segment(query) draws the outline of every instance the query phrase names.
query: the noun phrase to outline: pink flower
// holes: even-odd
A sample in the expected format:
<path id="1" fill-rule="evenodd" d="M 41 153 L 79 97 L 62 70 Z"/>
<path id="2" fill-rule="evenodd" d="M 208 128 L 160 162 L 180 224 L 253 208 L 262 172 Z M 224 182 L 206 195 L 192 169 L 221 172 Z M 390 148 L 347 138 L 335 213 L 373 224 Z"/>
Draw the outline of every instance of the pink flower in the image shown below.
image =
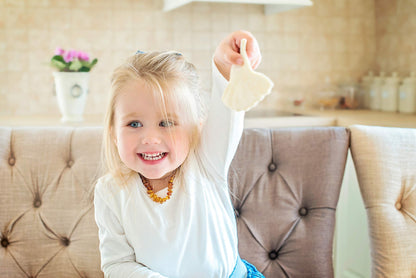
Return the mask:
<path id="1" fill-rule="evenodd" d="M 67 63 L 73 61 L 74 58 L 77 58 L 78 54 L 76 50 L 70 50 L 66 52 L 63 57 L 66 63 L 67 61 Z"/>
<path id="2" fill-rule="evenodd" d="M 65 52 L 65 50 L 61 48 L 57 47 L 55 50 L 55 55 L 63 55 Z"/>
<path id="3" fill-rule="evenodd" d="M 89 61 L 89 55 L 85 52 L 79 51 L 78 54 L 78 56 L 77 56 L 79 60 L 85 61 Z"/>

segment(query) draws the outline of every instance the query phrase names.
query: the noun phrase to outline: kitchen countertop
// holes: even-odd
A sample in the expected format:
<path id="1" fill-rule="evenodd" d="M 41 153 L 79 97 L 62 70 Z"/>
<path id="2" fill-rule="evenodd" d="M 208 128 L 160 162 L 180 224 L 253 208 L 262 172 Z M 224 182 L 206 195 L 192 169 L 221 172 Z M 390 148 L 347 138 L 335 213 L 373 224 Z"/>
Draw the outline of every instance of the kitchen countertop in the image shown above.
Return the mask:
<path id="1" fill-rule="evenodd" d="M 394 113 L 366 110 L 319 110 L 311 109 L 294 108 L 284 111 L 253 111 L 247 112 L 245 120 L 245 127 L 249 128 L 254 127 L 289 127 L 322 126 L 343 126 L 347 127 L 354 124 L 395 127 L 416 128 L 416 114 L 406 114 Z M 11 126 L 15 127 L 20 126 L 103 126 L 104 115 L 85 115 L 85 122 L 75 123 L 61 123 L 59 114 L 54 116 L 16 116 L 10 117 L 4 116 L 0 116 L 0 126 Z"/>
<path id="2" fill-rule="evenodd" d="M 369 110 L 340 110 L 336 109 L 330 110 L 301 109 L 290 109 L 289 112 L 293 113 L 304 114 L 319 117 L 331 117 L 335 119 L 335 125 L 347 127 L 353 125 L 363 125 L 378 126 L 393 127 L 412 128 L 416 128 L 416 114 L 405 114 L 394 112 L 385 112 Z"/>
<path id="3" fill-rule="evenodd" d="M 318 126 L 332 126 L 336 125 L 336 118 L 329 116 L 318 116 L 307 113 L 298 113 L 302 111 L 273 111 L 251 111 L 246 113 L 244 126 L 247 128 L 256 128 L 267 127 L 271 128 L 284 127 L 295 127 Z"/>

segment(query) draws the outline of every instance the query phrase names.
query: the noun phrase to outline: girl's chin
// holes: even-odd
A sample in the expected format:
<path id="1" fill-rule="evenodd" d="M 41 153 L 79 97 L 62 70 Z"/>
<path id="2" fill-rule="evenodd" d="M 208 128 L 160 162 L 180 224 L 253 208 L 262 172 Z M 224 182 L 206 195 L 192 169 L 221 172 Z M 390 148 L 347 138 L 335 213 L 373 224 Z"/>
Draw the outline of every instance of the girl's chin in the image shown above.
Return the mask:
<path id="1" fill-rule="evenodd" d="M 156 180 L 169 179 L 173 173 L 174 171 L 167 172 L 163 173 L 152 173 L 145 171 L 139 171 L 140 174 L 146 178 L 150 180 Z"/>

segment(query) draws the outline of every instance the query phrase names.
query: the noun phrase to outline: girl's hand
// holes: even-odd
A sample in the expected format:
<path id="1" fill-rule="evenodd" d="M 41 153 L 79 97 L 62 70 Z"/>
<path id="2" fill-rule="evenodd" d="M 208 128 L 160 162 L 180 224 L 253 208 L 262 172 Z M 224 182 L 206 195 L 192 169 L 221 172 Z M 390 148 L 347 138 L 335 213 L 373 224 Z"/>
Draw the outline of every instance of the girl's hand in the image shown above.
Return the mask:
<path id="1" fill-rule="evenodd" d="M 231 67 L 233 64 L 242 65 L 244 60 L 240 54 L 240 43 L 243 38 L 247 39 L 247 44 L 246 49 L 249 60 L 252 68 L 255 70 L 261 61 L 261 54 L 259 48 L 258 43 L 254 36 L 248 31 L 241 30 L 232 33 L 220 42 L 215 52 L 214 57 L 214 62 L 221 74 L 229 81 Z"/>

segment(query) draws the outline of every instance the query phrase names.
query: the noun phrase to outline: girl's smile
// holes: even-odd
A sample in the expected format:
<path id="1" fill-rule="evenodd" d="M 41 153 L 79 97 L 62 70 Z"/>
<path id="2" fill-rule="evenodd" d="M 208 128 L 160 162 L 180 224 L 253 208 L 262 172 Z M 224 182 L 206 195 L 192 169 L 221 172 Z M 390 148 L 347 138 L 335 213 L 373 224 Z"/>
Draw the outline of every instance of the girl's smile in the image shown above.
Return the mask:
<path id="1" fill-rule="evenodd" d="M 156 153 L 143 153 L 137 154 L 141 156 L 143 160 L 148 161 L 153 161 L 157 162 L 164 158 L 167 154 L 166 152 L 160 152 Z"/>
<path id="2" fill-rule="evenodd" d="M 167 157 L 168 153 L 166 152 L 159 152 L 155 153 L 139 153 L 138 155 L 143 161 L 145 163 L 149 165 L 156 165 L 159 163 L 160 163 Z"/>

